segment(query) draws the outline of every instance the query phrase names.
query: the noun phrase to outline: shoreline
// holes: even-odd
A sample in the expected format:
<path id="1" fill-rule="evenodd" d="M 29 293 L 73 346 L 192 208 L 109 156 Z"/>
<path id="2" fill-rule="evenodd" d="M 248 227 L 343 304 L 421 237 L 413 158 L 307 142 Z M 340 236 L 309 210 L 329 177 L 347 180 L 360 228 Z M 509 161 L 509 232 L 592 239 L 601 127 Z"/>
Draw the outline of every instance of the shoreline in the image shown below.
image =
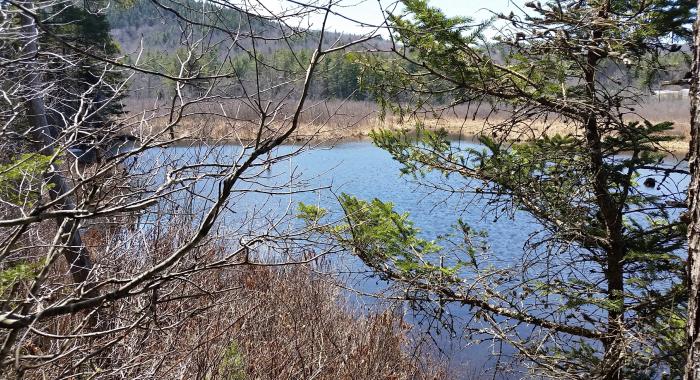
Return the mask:
<path id="1" fill-rule="evenodd" d="M 343 143 L 371 141 L 369 135 L 372 130 L 383 129 L 394 131 L 407 130 L 411 132 L 417 125 L 406 123 L 367 122 L 361 124 L 328 128 L 311 125 L 304 125 L 294 134 L 290 136 L 285 144 L 291 145 L 300 144 L 310 144 L 318 146 L 330 146 Z M 253 138 L 245 138 L 248 134 L 244 126 L 235 138 L 221 130 L 225 128 L 209 127 L 207 133 L 197 127 L 193 132 L 191 128 L 183 128 L 185 133 L 177 137 L 175 145 L 180 146 L 200 142 L 215 144 L 237 144 L 255 141 Z M 478 143 L 478 136 L 486 134 L 488 130 L 483 119 L 467 123 L 451 121 L 432 120 L 424 123 L 424 127 L 429 130 L 445 129 L 451 141 L 462 141 Z M 686 156 L 689 150 L 690 136 L 674 134 L 668 134 L 677 138 L 672 141 L 662 143 L 659 150 L 675 156 Z M 526 131 L 529 135 L 527 139 L 538 139 L 548 135 L 571 133 L 563 126 L 552 125 L 545 128 L 533 128 Z M 511 131 L 507 140 L 514 143 L 525 140 L 524 136 L 525 132 L 520 133 Z"/>

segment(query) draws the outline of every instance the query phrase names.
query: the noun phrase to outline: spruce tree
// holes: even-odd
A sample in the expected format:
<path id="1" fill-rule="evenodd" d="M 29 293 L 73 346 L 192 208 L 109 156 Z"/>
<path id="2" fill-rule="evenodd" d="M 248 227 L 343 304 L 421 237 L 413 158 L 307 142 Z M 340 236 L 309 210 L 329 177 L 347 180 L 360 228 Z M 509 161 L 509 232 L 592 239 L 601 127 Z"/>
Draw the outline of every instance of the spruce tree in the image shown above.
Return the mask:
<path id="1" fill-rule="evenodd" d="M 665 372 L 676 378 L 682 373 L 687 292 L 685 280 L 685 189 L 673 183 L 674 176 L 688 174 L 682 167 L 665 162 L 672 123 L 651 123 L 635 113 L 645 90 L 635 84 L 663 69 L 658 58 L 677 48 L 688 36 L 692 4 L 686 1 L 616 1 L 612 0 L 527 2 L 527 12 L 496 15 L 503 32 L 494 44 L 483 39 L 484 26 L 466 18 L 448 17 L 422 0 L 404 0 L 402 13 L 388 15 L 394 53 L 391 59 L 367 56 L 364 83 L 373 91 L 381 105 L 405 117 L 427 111 L 435 113 L 459 104 L 484 105 L 504 115 L 502 120 L 486 122 L 479 149 L 451 142 L 446 131 L 432 131 L 420 126 L 412 132 L 375 131 L 371 138 L 403 165 L 402 173 L 423 181 L 430 172 L 464 180 L 451 191 L 471 194 L 489 206 L 486 212 L 504 217 L 523 211 L 538 223 L 538 232 L 508 266 L 477 249 L 473 229 L 455 216 L 457 242 L 424 241 L 410 222 L 382 200 L 364 201 L 347 195 L 340 198 L 347 222 L 332 228 L 317 228 L 354 252 L 382 277 L 401 285 L 405 299 L 464 305 L 489 324 L 492 337 L 508 342 L 537 374 L 548 377 L 586 376 L 600 379 L 653 378 Z M 529 325 L 527 336 L 519 336 L 516 326 Z M 305 219 L 314 221 L 320 214 L 306 210 Z"/>

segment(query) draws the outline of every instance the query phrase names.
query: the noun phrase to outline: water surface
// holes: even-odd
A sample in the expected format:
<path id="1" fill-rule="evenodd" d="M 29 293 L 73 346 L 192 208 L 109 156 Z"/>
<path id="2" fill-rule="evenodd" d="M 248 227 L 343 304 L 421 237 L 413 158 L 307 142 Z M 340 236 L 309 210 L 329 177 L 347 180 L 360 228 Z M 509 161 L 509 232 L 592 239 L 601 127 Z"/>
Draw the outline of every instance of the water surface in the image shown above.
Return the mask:
<path id="1" fill-rule="evenodd" d="M 528 239 L 538 232 L 541 227 L 525 212 L 504 212 L 487 204 L 485 200 L 463 192 L 465 178 L 454 177 L 446 178 L 431 173 L 424 181 L 440 183 L 441 188 L 455 191 L 441 191 L 418 184 L 413 178 L 400 175 L 400 166 L 389 154 L 367 142 L 351 142 L 329 147 L 319 147 L 308 149 L 293 145 L 283 146 L 272 152 L 271 157 L 284 157 L 274 165 L 256 167 L 253 171 L 256 175 L 244 179 L 237 186 L 226 213 L 222 217 L 223 224 L 230 227 L 246 224 L 249 230 L 264 229 L 279 221 L 274 228 L 292 230 L 299 225 L 294 218 L 298 202 L 313 203 L 339 213 L 336 195 L 342 192 L 367 200 L 375 198 L 392 202 L 398 212 L 408 212 L 424 238 L 433 239 L 452 231 L 451 227 L 460 218 L 474 229 L 486 231 L 489 249 L 495 259 L 510 262 L 520 256 Z M 175 167 L 176 163 L 204 161 L 209 162 L 233 162 L 242 155 L 240 145 L 215 147 L 195 146 L 167 148 L 167 160 L 155 155 L 145 160 L 148 164 L 160 167 L 163 172 L 169 167 Z M 495 365 L 493 350 L 501 350 L 506 354 L 513 352 L 507 348 L 493 348 L 488 342 L 466 347 L 468 342 L 443 335 L 437 338 L 439 344 L 450 358 L 453 368 L 481 368 Z M 386 285 L 377 279 L 361 274 L 367 271 L 357 259 L 337 263 L 338 272 L 356 274 L 346 277 L 349 285 L 367 293 L 380 291 Z M 658 173 L 644 172 L 641 176 L 655 176 L 661 187 L 639 190 L 654 194 L 670 191 L 671 186 L 682 196 L 688 182 L 686 176 L 674 175 L 664 180 Z M 217 192 L 216 180 L 201 180 L 193 191 L 200 195 L 201 207 L 205 207 Z M 457 327 L 472 316 L 466 308 L 456 306 L 449 309 L 457 316 Z M 670 156 L 666 165 L 677 165 L 677 161 Z M 454 142 L 473 147 L 477 146 L 469 142 Z M 417 321 L 408 313 L 408 320 Z M 300 150 L 299 154 L 286 156 Z M 687 168 L 684 163 L 679 167 Z"/>

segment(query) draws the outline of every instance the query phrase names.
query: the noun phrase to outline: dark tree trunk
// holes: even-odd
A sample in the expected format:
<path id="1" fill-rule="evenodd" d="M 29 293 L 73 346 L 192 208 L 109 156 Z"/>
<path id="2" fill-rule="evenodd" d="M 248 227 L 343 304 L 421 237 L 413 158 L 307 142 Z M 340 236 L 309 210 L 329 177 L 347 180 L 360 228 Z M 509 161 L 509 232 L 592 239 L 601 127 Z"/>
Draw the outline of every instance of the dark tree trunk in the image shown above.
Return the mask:
<path id="1" fill-rule="evenodd" d="M 619 204 L 614 200 L 609 191 L 608 174 L 604 162 L 599 129 L 599 120 L 592 112 L 585 122 L 585 134 L 591 169 L 593 177 L 593 190 L 599 210 L 600 222 L 605 228 L 607 238 L 605 275 L 607 284 L 607 297 L 615 306 L 608 310 L 608 316 L 606 336 L 602 341 L 604 348 L 604 356 L 601 368 L 602 376 L 605 380 L 618 380 L 622 378 L 622 366 L 625 347 L 623 338 L 624 322 L 624 275 L 623 261 L 626 251 L 623 240 L 622 227 L 622 219 Z M 597 67 L 601 58 L 599 54 L 594 51 L 589 51 L 586 58 L 586 66 L 584 70 L 587 91 L 592 105 L 597 103 L 596 84 L 596 77 Z M 607 19 L 610 12 L 610 1 L 602 3 L 598 11 L 599 17 Z M 603 37 L 603 28 L 593 31 L 592 43 Z"/>
<path id="2" fill-rule="evenodd" d="M 55 131 L 52 131 L 47 121 L 46 110 L 41 92 L 43 88 L 41 76 L 38 68 L 28 64 L 27 84 L 31 92 L 31 98 L 28 105 L 28 114 L 33 124 L 34 138 L 42 143 L 41 154 L 52 154 L 55 141 Z M 84 283 L 87 279 L 92 266 L 91 260 L 87 251 L 82 242 L 81 236 L 73 219 L 64 224 L 63 218 L 57 218 L 57 224 L 67 235 L 64 240 L 64 255 L 70 266 L 70 272 L 75 283 Z M 50 185 L 49 195 L 52 201 L 57 201 L 57 207 L 66 210 L 76 209 L 71 197 L 65 196 L 71 190 L 60 172 L 52 167 L 44 176 L 45 182 Z M 24 13 L 21 18 L 23 31 L 28 38 L 26 49 L 28 55 L 35 59 L 38 54 L 38 30 L 34 20 Z M 26 1 L 22 4 L 31 10 L 31 2 Z"/>

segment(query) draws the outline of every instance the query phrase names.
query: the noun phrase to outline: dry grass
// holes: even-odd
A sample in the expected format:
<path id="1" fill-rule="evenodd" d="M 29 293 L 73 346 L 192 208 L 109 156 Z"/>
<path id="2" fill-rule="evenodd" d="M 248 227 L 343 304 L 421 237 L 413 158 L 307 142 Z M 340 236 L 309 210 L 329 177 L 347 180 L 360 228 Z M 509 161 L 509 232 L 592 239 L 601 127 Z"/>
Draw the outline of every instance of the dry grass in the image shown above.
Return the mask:
<path id="1" fill-rule="evenodd" d="M 470 138 L 482 134 L 491 134 L 494 130 L 507 135 L 510 140 L 523 140 L 554 134 L 580 133 L 580 131 L 572 131 L 570 125 L 565 121 L 554 118 L 541 118 L 537 120 L 524 120 L 506 127 L 499 125 L 508 115 L 504 111 L 493 113 L 487 104 L 480 107 L 463 105 L 438 112 L 428 112 L 403 118 L 391 115 L 381 118 L 377 105 L 371 102 L 330 100 L 318 102 L 309 102 L 301 116 L 301 126 L 291 138 L 298 141 L 313 139 L 321 141 L 333 141 L 366 138 L 371 131 L 379 128 L 392 130 L 413 129 L 418 121 L 429 129 L 444 128 L 453 138 Z M 252 140 L 259 131 L 258 111 L 243 102 L 230 101 L 222 103 L 200 103 L 187 109 L 184 116 L 174 129 L 176 136 L 183 139 L 232 140 Z M 669 120 L 675 124 L 670 134 L 679 137 L 677 141 L 666 143 L 664 147 L 673 152 L 686 152 L 690 134 L 688 99 L 648 97 L 635 110 L 626 116 L 627 120 L 648 120 L 655 123 Z M 263 129 L 263 134 L 277 134 L 287 126 L 294 106 L 286 104 L 279 108 L 274 120 Z M 161 115 L 150 120 L 146 134 L 152 134 L 163 129 L 168 120 L 167 115 Z M 153 103 L 148 101 L 131 101 L 126 108 L 132 110 L 143 110 Z"/>
<path id="2" fill-rule="evenodd" d="M 22 369 L 22 378 L 177 379 L 442 379 L 447 377 L 444 364 L 431 359 L 426 347 L 418 343 L 408 324 L 393 309 L 378 306 L 367 312 L 350 302 L 332 276 L 319 273 L 329 269 L 325 262 L 280 266 L 257 266 L 238 264 L 192 271 L 196 266 L 216 261 L 230 249 L 224 241 L 212 238 L 208 243 L 198 247 L 172 269 L 172 273 L 182 273 L 148 291 L 120 301 L 105 304 L 90 319 L 83 313 L 54 318 L 39 323 L 19 341 L 16 349 L 18 353 L 51 359 L 47 364 Z M 105 230 L 89 229 L 83 237 L 103 278 L 124 278 L 165 257 L 181 244 L 189 232 L 183 226 L 154 232 L 135 240 L 118 234 L 110 237 Z M 47 284 L 57 289 L 51 297 L 60 297 L 67 277 L 65 262 L 55 267 Z M 0 378 L 12 377 L 17 374 L 9 371 Z"/>

